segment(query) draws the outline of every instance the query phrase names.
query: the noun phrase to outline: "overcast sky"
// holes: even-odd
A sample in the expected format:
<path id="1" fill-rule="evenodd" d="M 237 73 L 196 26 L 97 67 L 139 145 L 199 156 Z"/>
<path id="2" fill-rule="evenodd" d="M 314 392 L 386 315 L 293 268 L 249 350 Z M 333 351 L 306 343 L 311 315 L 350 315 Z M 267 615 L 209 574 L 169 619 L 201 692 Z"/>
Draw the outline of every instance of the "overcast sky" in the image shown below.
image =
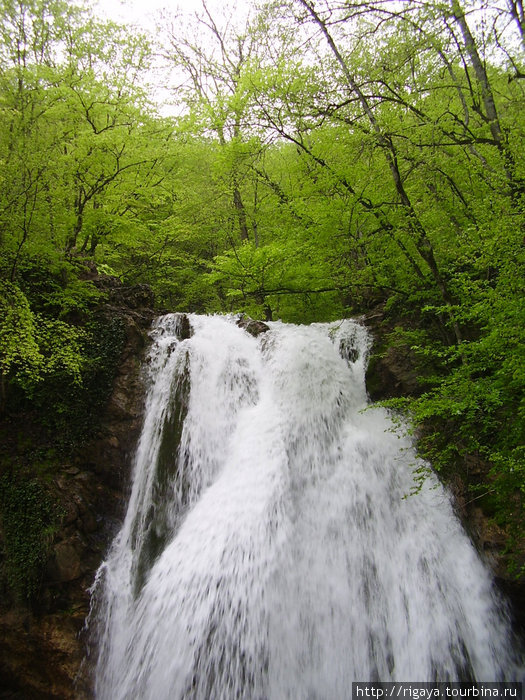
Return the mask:
<path id="1" fill-rule="evenodd" d="M 93 0 L 96 10 L 100 15 L 112 20 L 134 25 L 145 30 L 157 34 L 156 25 L 159 21 L 159 17 L 162 10 L 167 10 L 172 16 L 180 12 L 189 15 L 196 11 L 202 10 L 201 0 Z M 151 73 L 149 80 L 150 85 L 155 85 L 152 89 L 152 96 L 159 106 L 160 112 L 166 115 L 176 114 L 179 110 L 165 103 L 170 101 L 170 93 L 166 81 L 176 84 L 178 79 L 172 73 L 172 80 L 168 79 L 164 72 L 159 79 L 159 75 Z M 245 17 L 252 0 L 206 0 L 207 7 L 215 18 L 220 19 L 225 13 L 225 6 L 229 9 L 228 15 L 231 16 L 231 8 L 235 5 L 234 17 Z"/>
<path id="2" fill-rule="evenodd" d="M 165 8 L 174 9 L 178 6 L 185 11 L 189 12 L 200 7 L 200 0 L 177 0 L 177 2 L 170 2 L 170 0 L 99 0 L 99 6 L 104 14 L 111 18 L 116 20 L 140 24 L 149 24 L 153 15 L 159 10 Z"/>
<path id="3" fill-rule="evenodd" d="M 174 14 L 177 9 L 189 14 L 202 8 L 200 0 L 98 0 L 98 6 L 102 13 L 111 19 L 139 25 L 151 30 L 155 29 L 155 15 L 165 8 Z M 217 12 L 226 4 L 223 0 L 207 0 L 207 4 L 210 10 Z M 238 8 L 250 5 L 249 0 L 236 0 Z"/>

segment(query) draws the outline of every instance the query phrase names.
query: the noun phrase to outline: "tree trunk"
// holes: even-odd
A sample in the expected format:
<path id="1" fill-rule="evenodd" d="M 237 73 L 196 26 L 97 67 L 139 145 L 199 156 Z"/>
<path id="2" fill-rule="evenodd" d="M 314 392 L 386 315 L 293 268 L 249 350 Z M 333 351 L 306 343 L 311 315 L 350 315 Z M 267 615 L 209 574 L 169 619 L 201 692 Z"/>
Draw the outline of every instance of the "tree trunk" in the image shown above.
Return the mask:
<path id="1" fill-rule="evenodd" d="M 357 96 L 362 107 L 377 137 L 379 145 L 383 148 L 389 169 L 400 201 L 407 214 L 409 228 L 414 236 L 414 243 L 419 254 L 427 265 L 445 304 L 451 306 L 453 302 L 445 281 L 441 274 L 435 258 L 432 243 L 418 217 L 405 189 L 402 175 L 400 171 L 395 147 L 391 137 L 383 132 L 367 99 L 361 90 L 323 20 L 319 16 L 312 5 L 306 0 L 298 0 L 306 9 L 325 37 L 341 69 L 349 87 Z M 448 313 L 457 344 L 461 342 L 462 337 L 458 323 L 454 319 L 452 312 Z"/>
<path id="2" fill-rule="evenodd" d="M 233 201 L 238 221 L 241 241 L 246 241 L 249 239 L 247 221 L 246 213 L 239 188 L 238 187 L 237 183 L 235 183 L 233 193 Z"/>

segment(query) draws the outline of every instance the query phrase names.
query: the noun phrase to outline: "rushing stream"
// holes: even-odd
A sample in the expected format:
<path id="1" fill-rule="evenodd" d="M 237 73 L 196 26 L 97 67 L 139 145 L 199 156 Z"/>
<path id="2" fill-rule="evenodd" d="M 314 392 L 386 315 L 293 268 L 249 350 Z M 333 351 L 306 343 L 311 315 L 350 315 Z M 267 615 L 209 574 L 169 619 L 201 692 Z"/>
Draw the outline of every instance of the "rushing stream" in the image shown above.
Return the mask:
<path id="1" fill-rule="evenodd" d="M 504 605 L 494 592 L 491 578 L 455 517 L 447 493 L 431 475 L 418 495 L 404 498 L 411 491 L 416 458 L 408 442 L 396 435 L 385 409 L 363 410 L 367 403 L 364 376 L 368 345 L 367 330 L 351 321 L 305 327 L 271 322 L 269 331 L 254 338 L 235 324 L 234 318 L 190 316 L 193 336 L 179 341 L 181 317 L 171 314 L 157 320 L 148 365 L 149 384 L 143 430 L 135 459 L 132 490 L 125 521 L 96 577 L 92 626 L 97 639 L 95 697 L 106 700 L 234 700 L 342 700 L 350 697 L 352 681 L 520 680 L 521 671 Z"/>

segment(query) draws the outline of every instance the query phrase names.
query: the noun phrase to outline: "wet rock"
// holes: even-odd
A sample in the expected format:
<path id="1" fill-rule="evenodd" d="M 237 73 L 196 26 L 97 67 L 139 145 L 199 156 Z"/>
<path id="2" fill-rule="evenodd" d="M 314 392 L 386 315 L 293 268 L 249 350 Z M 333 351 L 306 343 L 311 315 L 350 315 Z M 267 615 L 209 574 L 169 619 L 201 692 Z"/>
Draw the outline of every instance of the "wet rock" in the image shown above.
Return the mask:
<path id="1" fill-rule="evenodd" d="M 415 396 L 421 393 L 421 387 L 418 380 L 418 376 L 414 369 L 411 351 L 407 348 L 390 347 L 385 350 L 376 353 L 372 352 L 368 365 L 366 375 L 366 385 L 369 396 L 374 401 L 405 396 Z"/>
<path id="2" fill-rule="evenodd" d="M 66 700 L 85 700 L 90 696 L 82 684 L 76 685 L 73 680 L 77 674 L 82 658 L 81 647 L 77 641 L 83 622 L 83 612 L 79 615 L 74 609 L 65 614 L 48 616 L 42 619 L 35 618 L 26 610 L 12 609 L 0 614 L 0 645 L 2 652 L 0 659 L 0 675 L 3 681 L 2 690 L 12 692 L 12 697 L 39 700 L 61 699 Z"/>
<path id="3" fill-rule="evenodd" d="M 86 272 L 83 278 L 92 282 L 92 284 L 100 290 L 106 292 L 109 302 L 119 307 L 126 307 L 130 309 L 153 308 L 155 301 L 153 292 L 149 285 L 143 284 L 125 286 L 118 277 L 104 274 L 100 274 L 94 270 Z"/>
<path id="4" fill-rule="evenodd" d="M 68 499 L 63 506 L 64 517 L 63 515 L 63 524 L 68 525 L 72 523 L 77 519 L 79 514 L 76 506 L 73 501 Z"/>
<path id="5" fill-rule="evenodd" d="M 109 294 L 109 298 L 112 303 L 121 306 L 125 306 L 131 309 L 150 308 L 154 306 L 155 299 L 152 289 L 147 285 L 136 285 L 128 287 L 115 287 L 110 290 Z"/>
<path id="6" fill-rule="evenodd" d="M 177 336 L 180 341 L 188 339 L 192 336 L 193 330 L 192 332 L 191 324 L 187 315 L 182 313 L 179 318 L 179 324 Z"/>
<path id="7" fill-rule="evenodd" d="M 421 387 L 415 367 L 415 359 L 412 352 L 408 346 L 389 344 L 389 337 L 395 327 L 395 322 L 386 319 L 383 307 L 379 307 L 360 318 L 372 335 L 373 343 L 366 373 L 366 385 L 367 391 L 372 401 L 376 401 L 405 396 L 415 396 L 421 393 Z"/>
<path id="8" fill-rule="evenodd" d="M 82 571 L 82 567 L 79 555 L 73 543 L 65 541 L 66 542 L 60 542 L 53 548 L 54 558 L 53 565 L 51 571 L 54 578 L 58 583 L 73 581 L 81 575 Z"/>
<path id="9" fill-rule="evenodd" d="M 246 316 L 241 316 L 237 322 L 237 326 L 243 329 L 251 335 L 255 337 L 259 335 L 268 331 L 269 327 L 266 323 L 252 319 Z"/>

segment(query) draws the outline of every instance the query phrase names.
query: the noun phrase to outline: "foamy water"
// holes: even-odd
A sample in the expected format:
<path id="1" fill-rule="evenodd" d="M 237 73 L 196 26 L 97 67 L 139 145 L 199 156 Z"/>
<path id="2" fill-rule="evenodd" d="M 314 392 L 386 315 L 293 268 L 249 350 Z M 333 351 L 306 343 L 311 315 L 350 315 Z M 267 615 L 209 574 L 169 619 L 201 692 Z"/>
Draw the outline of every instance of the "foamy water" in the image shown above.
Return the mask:
<path id="1" fill-rule="evenodd" d="M 418 495 L 409 497 L 416 458 L 410 445 L 394 433 L 386 410 L 368 409 L 364 378 L 369 341 L 365 329 L 352 321 L 304 327 L 271 322 L 269 331 L 255 339 L 237 326 L 233 318 L 189 316 L 194 334 L 187 340 L 178 340 L 179 316 L 170 314 L 157 322 L 148 366 L 149 385 L 143 430 L 135 460 L 132 491 L 125 522 L 97 576 L 91 625 L 97 644 L 95 697 L 106 700 L 251 699 L 336 700 L 350 697 L 352 681 L 520 680 L 520 665 L 504 605 L 495 594 L 490 577 L 453 513 L 449 496 L 431 475 Z"/>

